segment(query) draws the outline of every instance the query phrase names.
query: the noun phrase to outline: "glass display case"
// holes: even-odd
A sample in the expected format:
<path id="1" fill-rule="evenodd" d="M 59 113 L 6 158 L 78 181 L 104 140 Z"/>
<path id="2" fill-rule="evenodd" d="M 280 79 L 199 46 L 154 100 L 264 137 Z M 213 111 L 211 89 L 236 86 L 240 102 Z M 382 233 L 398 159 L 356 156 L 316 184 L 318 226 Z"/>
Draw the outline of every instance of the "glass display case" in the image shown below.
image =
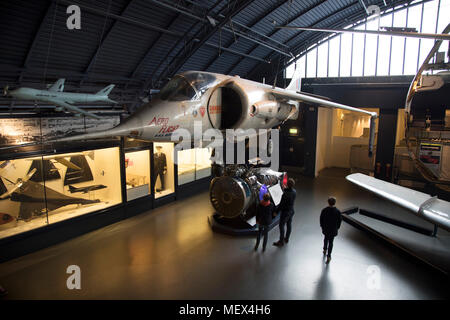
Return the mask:
<path id="1" fill-rule="evenodd" d="M 178 169 L 177 167 L 178 175 L 178 185 L 183 185 L 183 184 L 191 182 L 195 180 L 195 163 L 196 149 L 188 149 L 184 150 L 177 151 L 177 161 Z"/>
<path id="2" fill-rule="evenodd" d="M 168 195 L 175 192 L 174 173 L 174 161 L 173 157 L 174 145 L 173 143 L 154 143 L 154 152 L 153 156 L 154 164 L 154 170 L 153 175 L 155 191 L 155 199 Z"/>
<path id="3" fill-rule="evenodd" d="M 1 216 L 0 229 L 0 238 L 7 237 L 43 226 L 102 209 L 121 203 L 121 179 L 118 147 L 107 148 L 78 152 L 47 155 L 10 160 L 0 161 L 0 212 Z"/>
<path id="4" fill-rule="evenodd" d="M 195 161 L 196 167 L 196 180 L 203 179 L 201 178 L 209 177 L 211 174 L 211 156 L 212 148 L 196 148 L 196 163 Z"/>
<path id="5" fill-rule="evenodd" d="M 151 194 L 150 179 L 150 150 L 143 150 L 139 151 L 127 152 L 125 154 L 126 188 L 127 198 L 128 201 L 136 199 L 141 197 L 146 196 Z"/>
<path id="6" fill-rule="evenodd" d="M 177 157 L 178 165 L 178 185 L 181 185 L 210 176 L 211 174 L 211 148 L 192 148 L 194 149 L 189 149 L 178 151 Z"/>

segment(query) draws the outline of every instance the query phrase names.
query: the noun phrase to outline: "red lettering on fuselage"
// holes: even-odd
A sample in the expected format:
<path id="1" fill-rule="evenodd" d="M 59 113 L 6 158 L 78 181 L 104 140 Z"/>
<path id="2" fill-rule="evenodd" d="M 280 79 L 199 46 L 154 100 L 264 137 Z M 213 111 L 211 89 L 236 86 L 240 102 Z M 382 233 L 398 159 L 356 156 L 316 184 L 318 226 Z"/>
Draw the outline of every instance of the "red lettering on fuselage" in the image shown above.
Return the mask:
<path id="1" fill-rule="evenodd" d="M 154 117 L 150 123 L 149 124 L 149 125 L 153 125 L 154 124 L 156 126 L 163 125 L 167 125 L 169 120 L 169 118 L 162 117 L 158 118 Z"/>
<path id="2" fill-rule="evenodd" d="M 159 131 L 158 133 L 170 133 L 174 131 L 179 128 L 179 125 L 171 126 L 163 125 Z"/>
<path id="3" fill-rule="evenodd" d="M 221 106 L 219 105 L 213 105 L 209 107 L 209 114 L 220 114 L 221 112 Z"/>

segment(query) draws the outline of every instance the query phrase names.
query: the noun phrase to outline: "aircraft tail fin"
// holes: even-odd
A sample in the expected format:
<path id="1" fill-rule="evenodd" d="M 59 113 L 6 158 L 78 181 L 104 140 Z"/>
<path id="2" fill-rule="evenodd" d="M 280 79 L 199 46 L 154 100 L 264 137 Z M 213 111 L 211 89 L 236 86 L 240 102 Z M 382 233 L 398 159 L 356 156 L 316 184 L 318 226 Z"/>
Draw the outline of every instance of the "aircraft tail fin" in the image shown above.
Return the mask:
<path id="1" fill-rule="evenodd" d="M 48 91 L 59 92 L 63 92 L 64 88 L 65 79 L 61 78 L 63 79 L 58 79 L 48 90 Z"/>
<path id="2" fill-rule="evenodd" d="M 300 92 L 301 90 L 301 84 L 300 67 L 296 65 L 295 68 L 292 78 L 289 84 L 286 89 L 289 90 L 297 92 Z"/>
<path id="3" fill-rule="evenodd" d="M 103 89 L 97 92 L 96 95 L 107 96 L 108 96 L 115 86 L 114 84 L 111 84 L 109 85 Z"/>

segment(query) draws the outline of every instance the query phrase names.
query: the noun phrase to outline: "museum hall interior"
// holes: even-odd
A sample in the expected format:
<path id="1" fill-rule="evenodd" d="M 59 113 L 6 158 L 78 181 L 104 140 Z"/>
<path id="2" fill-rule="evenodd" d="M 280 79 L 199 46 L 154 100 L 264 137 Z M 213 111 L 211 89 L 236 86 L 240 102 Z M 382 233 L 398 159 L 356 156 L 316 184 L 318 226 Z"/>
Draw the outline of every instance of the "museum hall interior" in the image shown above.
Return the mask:
<path id="1" fill-rule="evenodd" d="M 1 0 L 0 11 L 0 300 L 256 300 L 445 300 L 449 299 L 450 253 L 450 0 Z M 177 309 L 177 315 L 202 315 L 209 310 L 187 306 Z M 241 305 L 247 313 L 255 306 Z M 224 313 L 239 312 L 224 306 Z"/>

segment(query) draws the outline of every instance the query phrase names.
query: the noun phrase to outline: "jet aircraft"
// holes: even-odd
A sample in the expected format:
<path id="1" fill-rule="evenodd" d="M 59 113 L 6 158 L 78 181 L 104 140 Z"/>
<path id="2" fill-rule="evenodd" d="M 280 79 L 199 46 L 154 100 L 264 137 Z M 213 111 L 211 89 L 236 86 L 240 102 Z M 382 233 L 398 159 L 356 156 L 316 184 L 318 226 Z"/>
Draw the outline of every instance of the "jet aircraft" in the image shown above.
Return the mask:
<path id="1" fill-rule="evenodd" d="M 106 131 L 89 133 L 52 140 L 47 142 L 79 140 L 120 136 L 152 141 L 170 142 L 172 133 L 179 128 L 185 128 L 194 136 L 194 121 L 201 121 L 203 130 L 211 128 L 220 130 L 231 129 L 269 129 L 277 126 L 289 119 L 295 119 L 298 115 L 300 103 L 308 104 L 317 107 L 339 108 L 361 113 L 371 117 L 370 126 L 369 155 L 372 155 L 375 132 L 375 125 L 376 113 L 333 102 L 327 98 L 305 93 L 299 91 L 300 79 L 297 72 L 286 89 L 240 78 L 241 77 L 198 71 L 189 71 L 177 75 L 166 84 L 154 100 L 141 106 L 137 111 L 119 125 Z"/>
<path id="2" fill-rule="evenodd" d="M 94 94 L 81 93 L 63 92 L 65 79 L 60 79 L 47 90 L 42 90 L 24 87 L 18 88 L 14 90 L 10 90 L 8 86 L 4 87 L 3 95 L 19 99 L 26 100 L 41 101 L 54 104 L 57 106 L 56 111 L 64 111 L 72 112 L 79 116 L 83 115 L 94 118 L 99 119 L 100 117 L 92 113 L 86 111 L 74 105 L 74 103 L 86 103 L 102 101 L 103 102 L 118 103 L 108 98 L 109 93 L 111 92 L 115 85 L 111 84 Z"/>

